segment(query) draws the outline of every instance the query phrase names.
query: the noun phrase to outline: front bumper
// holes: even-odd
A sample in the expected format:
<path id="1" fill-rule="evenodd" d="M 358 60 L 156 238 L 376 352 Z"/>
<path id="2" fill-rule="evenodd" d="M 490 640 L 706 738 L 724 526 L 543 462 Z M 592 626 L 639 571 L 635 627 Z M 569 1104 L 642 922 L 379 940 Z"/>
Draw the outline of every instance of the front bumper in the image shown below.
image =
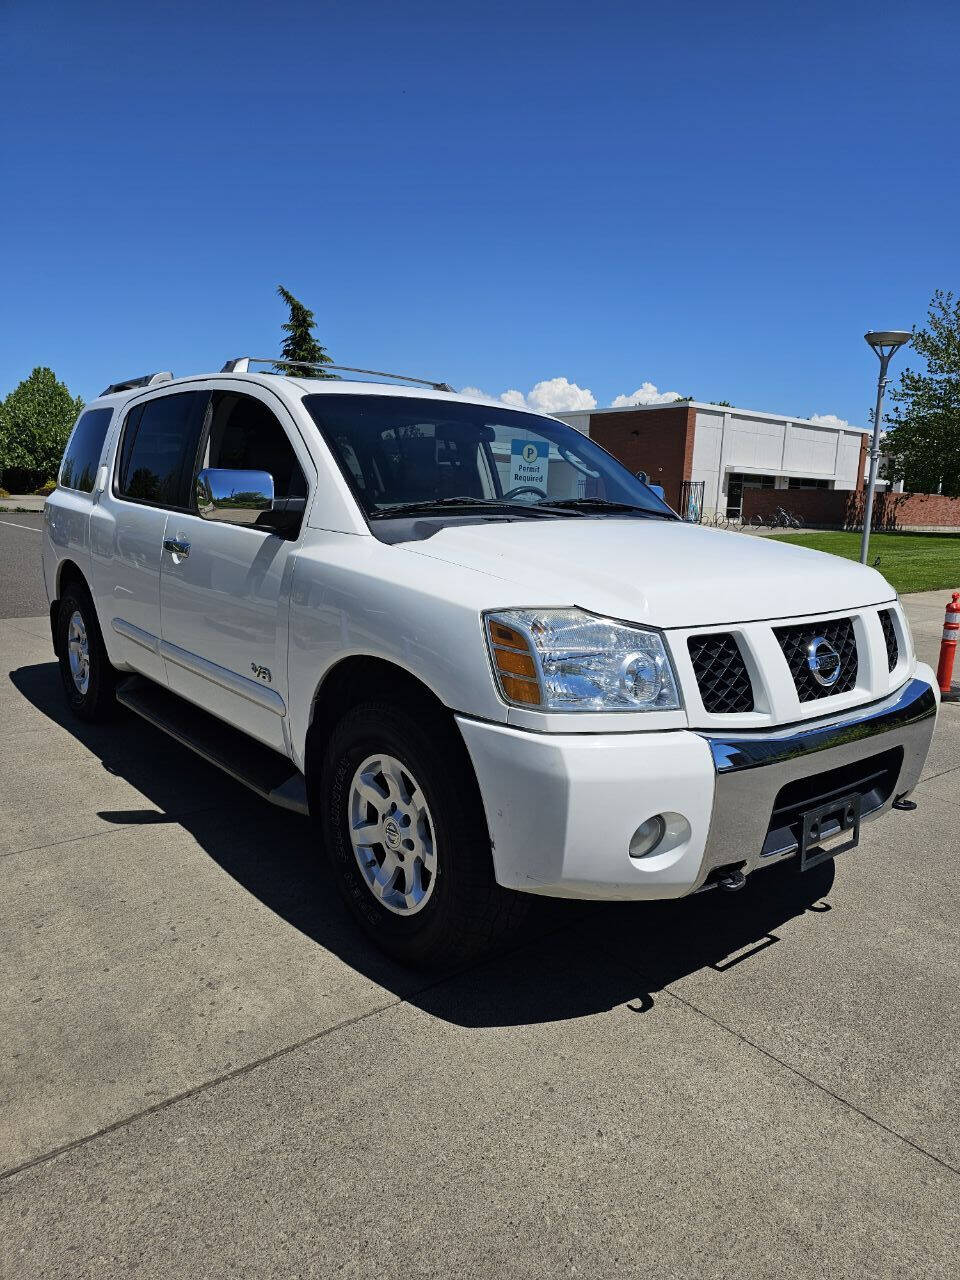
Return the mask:
<path id="1" fill-rule="evenodd" d="M 689 731 L 611 734 L 539 734 L 457 716 L 478 779 L 491 838 L 496 879 L 505 887 L 552 896 L 581 898 L 644 899 L 680 897 L 706 886 L 719 867 L 736 866 L 747 873 L 797 852 L 788 835 L 777 838 L 771 818 L 777 798 L 789 784 L 824 776 L 824 790 L 834 770 L 840 778 L 859 761 L 882 755 L 889 769 L 883 793 L 873 792 L 863 821 L 878 817 L 918 782 L 933 734 L 938 701 L 932 670 L 920 663 L 913 679 L 884 700 L 834 717 L 788 728 L 743 734 L 711 735 Z M 629 841 L 640 824 L 655 814 L 668 815 L 668 835 L 652 855 L 640 859 L 629 856 Z"/>

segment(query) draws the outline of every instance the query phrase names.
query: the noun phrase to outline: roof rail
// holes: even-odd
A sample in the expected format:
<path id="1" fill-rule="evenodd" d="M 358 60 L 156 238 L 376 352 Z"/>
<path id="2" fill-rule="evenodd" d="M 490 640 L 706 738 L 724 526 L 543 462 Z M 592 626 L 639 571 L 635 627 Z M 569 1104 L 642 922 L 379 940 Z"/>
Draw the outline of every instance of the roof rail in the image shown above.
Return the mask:
<path id="1" fill-rule="evenodd" d="M 226 362 L 220 372 L 248 373 L 250 364 L 254 363 L 295 368 L 305 368 L 326 371 L 336 370 L 340 372 L 357 373 L 379 378 L 387 378 L 429 387 L 437 391 L 453 392 L 454 388 L 445 382 L 424 379 L 398 374 L 339 365 L 331 363 L 314 363 L 276 358 L 239 357 Z"/>
<path id="2" fill-rule="evenodd" d="M 122 381 L 108 385 L 104 391 L 99 394 L 103 396 L 147 386 L 174 379 L 171 371 L 161 371 Z"/>

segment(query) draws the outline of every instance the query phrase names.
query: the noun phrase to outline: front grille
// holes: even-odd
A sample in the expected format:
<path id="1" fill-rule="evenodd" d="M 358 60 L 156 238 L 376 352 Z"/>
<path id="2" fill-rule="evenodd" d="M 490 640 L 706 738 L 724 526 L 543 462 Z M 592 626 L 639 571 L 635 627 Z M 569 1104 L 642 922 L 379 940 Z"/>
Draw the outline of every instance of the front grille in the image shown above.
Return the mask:
<path id="1" fill-rule="evenodd" d="M 847 692 L 855 687 L 858 671 L 858 656 L 853 626 L 850 617 L 827 621 L 806 623 L 801 625 L 773 628 L 792 673 L 800 702 L 806 702 Z M 824 686 L 816 680 L 807 663 L 809 646 L 816 638 L 823 638 L 840 656 L 840 675 L 832 685 Z"/>
<path id="2" fill-rule="evenodd" d="M 704 707 L 710 713 L 748 712 L 754 709 L 753 689 L 739 647 L 731 633 L 694 636 L 688 639 L 688 648 Z"/>
<path id="3" fill-rule="evenodd" d="M 800 845 L 803 812 L 828 804 L 835 799 L 856 793 L 861 796 L 861 815 L 865 816 L 879 809 L 894 792 L 903 762 L 903 747 L 896 747 L 881 753 L 822 773 L 788 782 L 777 794 L 763 848 L 763 855 L 781 853 Z"/>
<path id="4" fill-rule="evenodd" d="M 885 642 L 888 665 L 888 671 L 892 672 L 896 666 L 899 658 L 899 650 L 896 632 L 893 620 L 893 610 L 880 610 L 879 617 Z"/>

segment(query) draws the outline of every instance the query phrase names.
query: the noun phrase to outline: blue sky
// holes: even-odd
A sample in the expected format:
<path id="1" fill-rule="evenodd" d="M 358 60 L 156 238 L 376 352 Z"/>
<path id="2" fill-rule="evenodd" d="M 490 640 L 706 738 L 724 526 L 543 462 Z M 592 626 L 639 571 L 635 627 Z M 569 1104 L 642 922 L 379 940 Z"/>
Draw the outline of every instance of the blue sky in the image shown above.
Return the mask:
<path id="1" fill-rule="evenodd" d="M 38 364 L 47 364 L 88 399 L 113 379 L 163 367 L 181 374 L 218 367 L 231 354 L 275 352 L 284 311 L 274 291 L 281 281 L 317 312 L 318 334 L 338 361 L 424 374 L 498 394 L 564 378 L 604 405 L 643 386 L 799 415 L 832 414 L 865 424 L 877 362 L 861 338 L 866 327 L 911 327 L 936 287 L 960 288 L 958 9 L 955 3 L 566 3 L 301 3 L 85 4 L 0 0 L 0 285 L 3 296 L 0 395 Z M 538 399 L 548 404 L 577 395 L 554 383 Z"/>

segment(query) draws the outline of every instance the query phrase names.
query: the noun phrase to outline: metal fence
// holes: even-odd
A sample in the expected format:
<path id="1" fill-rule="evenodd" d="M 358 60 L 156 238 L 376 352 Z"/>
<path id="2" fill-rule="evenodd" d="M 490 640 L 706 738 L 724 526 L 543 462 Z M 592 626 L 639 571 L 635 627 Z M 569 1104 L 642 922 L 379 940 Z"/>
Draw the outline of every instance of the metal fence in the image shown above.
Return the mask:
<path id="1" fill-rule="evenodd" d="M 702 518 L 705 481 L 682 481 L 680 496 L 679 514 L 685 521 L 699 523 Z"/>

